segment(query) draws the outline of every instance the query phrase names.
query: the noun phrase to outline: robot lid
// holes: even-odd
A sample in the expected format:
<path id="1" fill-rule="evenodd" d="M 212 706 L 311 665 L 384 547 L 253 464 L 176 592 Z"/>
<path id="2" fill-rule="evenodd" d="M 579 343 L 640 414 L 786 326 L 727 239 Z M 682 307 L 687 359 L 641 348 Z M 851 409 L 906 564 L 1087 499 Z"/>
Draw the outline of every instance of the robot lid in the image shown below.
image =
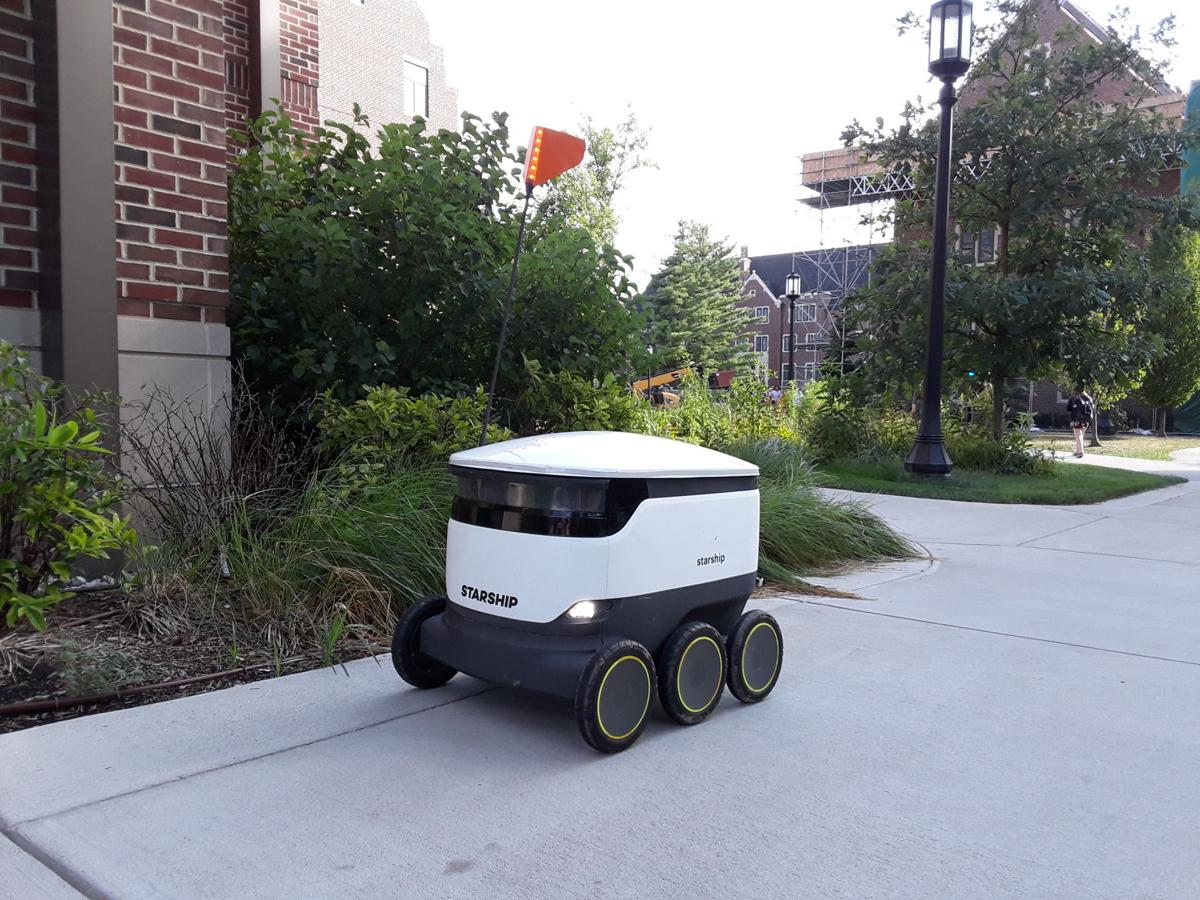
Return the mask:
<path id="1" fill-rule="evenodd" d="M 559 433 L 515 439 L 455 453 L 449 458 L 452 466 L 538 475 L 612 478 L 701 478 L 758 476 L 758 467 L 732 456 L 692 444 L 641 434 L 595 431 Z"/>

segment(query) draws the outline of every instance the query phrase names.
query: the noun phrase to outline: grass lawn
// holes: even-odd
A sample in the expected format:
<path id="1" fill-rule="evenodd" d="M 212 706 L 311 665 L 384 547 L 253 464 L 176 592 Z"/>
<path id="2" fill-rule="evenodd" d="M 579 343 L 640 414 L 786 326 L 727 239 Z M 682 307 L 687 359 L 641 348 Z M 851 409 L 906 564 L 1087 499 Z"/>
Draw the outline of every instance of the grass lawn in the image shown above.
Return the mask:
<path id="1" fill-rule="evenodd" d="M 819 467 L 830 487 L 854 491 L 977 502 L 1070 505 L 1094 503 L 1184 482 L 1182 478 L 1082 465 L 1056 464 L 1053 476 L 998 475 L 986 473 L 956 470 L 948 480 L 932 480 L 906 473 L 901 463 L 867 463 L 839 461 Z"/>
<path id="2" fill-rule="evenodd" d="M 1164 461 L 1170 460 L 1170 454 L 1176 450 L 1200 447 L 1200 437 L 1167 437 L 1128 435 L 1101 436 L 1102 448 L 1084 448 L 1087 454 Z M 1068 453 L 1074 450 L 1073 436 L 1069 433 L 1045 433 L 1030 435 L 1034 447 Z"/>

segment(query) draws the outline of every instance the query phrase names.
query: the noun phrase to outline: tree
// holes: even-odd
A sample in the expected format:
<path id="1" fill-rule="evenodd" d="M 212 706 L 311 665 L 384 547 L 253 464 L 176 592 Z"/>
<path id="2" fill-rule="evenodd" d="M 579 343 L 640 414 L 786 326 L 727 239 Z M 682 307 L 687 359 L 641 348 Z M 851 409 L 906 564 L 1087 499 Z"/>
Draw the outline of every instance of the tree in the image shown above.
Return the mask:
<path id="1" fill-rule="evenodd" d="M 674 239 L 674 249 L 637 303 L 647 322 L 646 333 L 648 343 L 654 346 L 654 357 L 660 368 L 692 366 L 707 372 L 730 369 L 740 363 L 745 353 L 737 346 L 744 320 L 736 304 L 741 295 L 737 263 L 730 244 L 715 241 L 710 235 L 708 226 L 682 220 Z"/>
<path id="2" fill-rule="evenodd" d="M 1200 234 L 1191 230 L 1179 229 L 1161 236 L 1151 247 L 1152 266 L 1166 276 L 1155 280 L 1158 292 L 1146 327 L 1162 337 L 1164 349 L 1151 363 L 1138 392 L 1139 396 L 1153 407 L 1162 409 L 1160 433 L 1165 434 L 1167 412 L 1170 407 L 1182 405 L 1200 388 Z"/>
<path id="3" fill-rule="evenodd" d="M 1102 372 L 1107 384 L 1131 386 L 1157 350 L 1155 339 L 1142 331 L 1154 284 L 1129 236 L 1188 215 L 1179 199 L 1152 196 L 1160 172 L 1169 167 L 1173 149 L 1163 138 L 1169 127 L 1161 116 L 1141 105 L 1162 81 L 1162 67 L 1151 55 L 1170 43 L 1171 21 L 1162 23 L 1149 40 L 1114 30 L 1102 45 L 1064 31 L 1047 47 L 1037 29 L 1037 15 L 1044 2 L 995 2 L 999 23 L 976 31 L 983 49 L 965 84 L 955 132 L 955 151 L 960 160 L 953 187 L 951 215 L 957 226 L 956 246 L 971 249 L 949 263 L 947 278 L 946 359 L 950 370 L 978 372 L 993 388 L 992 432 L 997 441 L 1002 436 L 1007 382 L 1019 378 L 1034 380 L 1059 371 Z M 899 240 L 880 262 L 872 287 L 853 302 L 853 315 L 871 325 L 861 342 L 867 362 L 881 380 L 911 378 L 913 361 L 921 357 L 928 282 L 928 225 L 938 130 L 921 106 L 909 103 L 901 126 L 886 133 L 881 120 L 871 132 L 855 122 L 842 137 L 890 173 L 911 173 L 916 189 L 890 213 Z M 974 238 L 994 236 L 994 259 L 978 266 Z M 1097 94 L 1101 85 L 1122 89 L 1121 103 L 1106 102 Z"/>
<path id="4" fill-rule="evenodd" d="M 235 351 L 252 386 L 274 392 L 277 405 L 285 407 L 327 390 L 340 401 L 356 400 L 365 385 L 382 384 L 467 395 L 488 379 L 517 231 L 517 163 L 502 113 L 489 123 L 464 115 L 462 131 L 427 131 L 424 123 L 382 125 L 376 148 L 354 128 L 333 124 L 310 135 L 294 129 L 286 116 L 270 112 L 251 126 L 250 136 L 230 175 L 231 317 Z M 501 379 L 502 390 L 515 390 L 524 355 L 591 379 L 625 366 L 638 324 L 625 305 L 632 295 L 628 259 L 581 228 L 561 223 L 528 241 L 514 305 L 514 321 Z"/>
<path id="5" fill-rule="evenodd" d="M 649 141 L 648 132 L 640 126 L 634 112 L 629 110 L 624 120 L 615 127 L 598 127 L 589 115 L 580 122 L 579 129 L 587 145 L 585 164 L 566 173 L 551 183 L 545 197 L 539 204 L 533 227 L 536 233 L 546 220 L 557 220 L 588 231 L 598 245 L 614 244 L 619 220 L 613 207 L 615 197 L 630 174 L 636 170 L 657 167 L 645 154 Z"/>

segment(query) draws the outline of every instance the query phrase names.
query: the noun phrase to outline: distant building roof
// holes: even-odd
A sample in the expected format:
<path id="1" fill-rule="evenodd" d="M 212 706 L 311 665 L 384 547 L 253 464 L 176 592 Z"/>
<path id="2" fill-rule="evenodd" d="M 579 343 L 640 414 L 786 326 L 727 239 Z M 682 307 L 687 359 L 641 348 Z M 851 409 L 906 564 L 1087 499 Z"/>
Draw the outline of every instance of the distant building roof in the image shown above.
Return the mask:
<path id="1" fill-rule="evenodd" d="M 801 293 L 829 293 L 835 301 L 854 289 L 869 282 L 870 267 L 883 245 L 854 245 L 750 257 L 752 271 L 762 280 L 776 297 L 784 298 L 786 276 L 794 271 L 801 275 Z"/>

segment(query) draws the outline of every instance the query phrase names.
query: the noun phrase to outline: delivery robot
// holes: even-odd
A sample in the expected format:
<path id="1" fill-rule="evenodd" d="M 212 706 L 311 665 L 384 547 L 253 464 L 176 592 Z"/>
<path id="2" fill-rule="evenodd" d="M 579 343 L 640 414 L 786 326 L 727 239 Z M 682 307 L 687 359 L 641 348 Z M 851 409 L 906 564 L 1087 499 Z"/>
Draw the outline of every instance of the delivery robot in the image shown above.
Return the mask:
<path id="1" fill-rule="evenodd" d="M 745 461 L 699 446 L 645 435 L 610 432 L 577 432 L 522 438 L 455 453 L 449 463 L 458 485 L 447 532 L 446 596 L 423 598 L 399 616 L 392 647 L 394 667 L 405 682 L 420 688 L 438 688 L 460 671 L 490 682 L 573 699 L 581 736 L 596 750 L 612 753 L 629 748 L 644 731 L 654 693 L 671 720 L 694 726 L 712 714 L 726 685 L 739 701 L 756 704 L 770 694 L 779 676 L 783 649 L 781 629 L 767 612 L 743 610 L 757 582 L 759 527 L 758 468 Z"/>

